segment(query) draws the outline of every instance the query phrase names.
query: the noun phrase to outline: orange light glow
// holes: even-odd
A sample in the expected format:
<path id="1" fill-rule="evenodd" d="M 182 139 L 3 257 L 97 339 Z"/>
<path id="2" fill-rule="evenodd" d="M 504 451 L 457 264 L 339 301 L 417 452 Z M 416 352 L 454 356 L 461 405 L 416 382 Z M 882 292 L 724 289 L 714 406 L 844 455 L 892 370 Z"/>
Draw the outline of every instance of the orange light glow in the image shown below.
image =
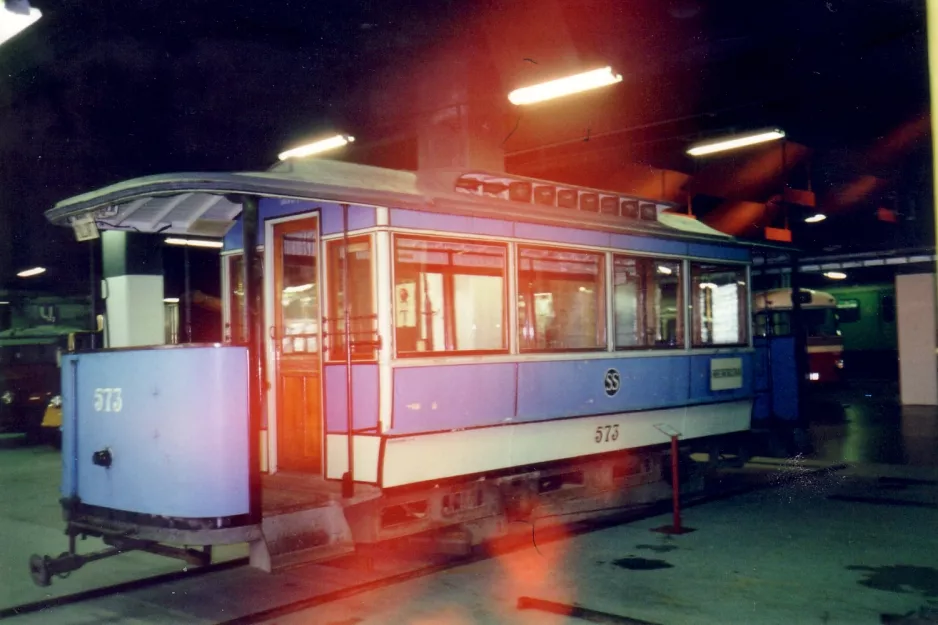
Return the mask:
<path id="1" fill-rule="evenodd" d="M 611 67 L 606 67 L 534 85 L 517 89 L 508 94 L 508 98 L 511 103 L 517 105 L 526 105 L 558 98 L 614 84 L 622 81 L 622 76 L 613 72 Z"/>

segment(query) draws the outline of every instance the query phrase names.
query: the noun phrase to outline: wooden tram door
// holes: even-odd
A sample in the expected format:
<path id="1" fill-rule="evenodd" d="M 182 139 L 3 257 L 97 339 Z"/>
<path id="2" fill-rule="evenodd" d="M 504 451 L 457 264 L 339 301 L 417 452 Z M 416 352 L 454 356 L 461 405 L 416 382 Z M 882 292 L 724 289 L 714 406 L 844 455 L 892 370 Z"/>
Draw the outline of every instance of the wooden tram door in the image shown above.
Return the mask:
<path id="1" fill-rule="evenodd" d="M 273 225 L 274 303 L 274 326 L 271 330 L 276 359 L 274 375 L 277 401 L 277 465 L 280 470 L 318 473 L 322 472 L 323 422 L 321 411 L 320 288 L 320 249 L 318 217 L 310 217 Z"/>

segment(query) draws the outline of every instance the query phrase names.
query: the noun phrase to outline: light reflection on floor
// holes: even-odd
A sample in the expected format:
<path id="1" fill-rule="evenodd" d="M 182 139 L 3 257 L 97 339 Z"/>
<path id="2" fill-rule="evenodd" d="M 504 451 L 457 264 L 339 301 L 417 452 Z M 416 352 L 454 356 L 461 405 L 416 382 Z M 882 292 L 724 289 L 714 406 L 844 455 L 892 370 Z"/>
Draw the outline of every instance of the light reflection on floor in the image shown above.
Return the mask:
<path id="1" fill-rule="evenodd" d="M 842 388 L 828 389 L 812 389 L 809 401 L 809 436 L 812 446 L 812 456 L 824 460 L 857 463 L 876 463 L 918 466 L 938 466 L 938 406 L 900 406 L 898 388 L 896 382 L 863 380 L 850 383 Z"/>

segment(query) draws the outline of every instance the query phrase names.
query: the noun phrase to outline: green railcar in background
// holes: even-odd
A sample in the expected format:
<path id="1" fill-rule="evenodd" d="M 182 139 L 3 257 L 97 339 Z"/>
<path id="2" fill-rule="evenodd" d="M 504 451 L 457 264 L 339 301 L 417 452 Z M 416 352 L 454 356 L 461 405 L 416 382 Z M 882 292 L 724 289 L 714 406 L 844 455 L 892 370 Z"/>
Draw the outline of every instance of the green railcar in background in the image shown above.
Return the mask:
<path id="1" fill-rule="evenodd" d="M 825 287 L 826 291 L 835 296 L 837 303 L 838 327 L 843 338 L 845 371 L 848 379 L 898 379 L 898 356 L 895 287 L 890 283 L 857 286 Z"/>

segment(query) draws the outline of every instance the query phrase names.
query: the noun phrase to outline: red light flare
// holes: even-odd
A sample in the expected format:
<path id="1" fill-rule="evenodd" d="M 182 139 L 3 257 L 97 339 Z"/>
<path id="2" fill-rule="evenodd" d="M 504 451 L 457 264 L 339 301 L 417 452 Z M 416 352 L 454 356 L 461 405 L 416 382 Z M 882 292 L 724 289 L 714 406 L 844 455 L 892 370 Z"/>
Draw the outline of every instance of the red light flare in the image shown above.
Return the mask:
<path id="1" fill-rule="evenodd" d="M 710 162 L 704 161 L 703 168 L 685 188 L 692 193 L 724 198 L 731 200 L 751 201 L 768 200 L 771 196 L 780 192 L 793 168 L 800 165 L 809 155 L 810 151 L 806 146 L 789 141 L 784 141 L 729 153 L 721 157 L 713 157 Z"/>
<path id="2" fill-rule="evenodd" d="M 889 186 L 889 180 L 870 175 L 862 175 L 852 181 L 829 192 L 825 195 L 820 203 L 820 212 L 832 213 L 844 212 L 865 201 L 872 200 Z"/>
<path id="3" fill-rule="evenodd" d="M 735 236 L 761 238 L 763 229 L 774 222 L 780 210 L 775 204 L 768 204 L 738 200 L 731 200 L 723 203 L 706 215 L 702 220 L 708 225 L 722 232 Z"/>
<path id="4" fill-rule="evenodd" d="M 498 544 L 492 548 L 499 554 L 492 557 L 497 566 L 490 576 L 493 596 L 507 596 L 512 598 L 509 608 L 514 610 L 514 599 L 521 595 L 550 596 L 552 600 L 567 603 L 575 603 L 577 596 L 577 589 L 581 580 L 568 578 L 567 573 L 576 569 L 569 564 L 574 554 L 569 528 L 558 524 L 558 518 L 543 518 L 539 521 L 535 510 L 533 535 L 529 520 L 515 521 L 508 526 L 512 537 L 509 542 L 516 548 L 499 551 Z"/>
<path id="5" fill-rule="evenodd" d="M 909 153 L 915 146 L 917 142 L 924 140 L 930 131 L 930 117 L 925 113 L 905 122 L 870 147 L 861 160 L 874 169 L 880 169 L 889 167 Z M 825 193 L 820 202 L 820 210 L 833 214 L 848 211 L 862 203 L 876 200 L 879 195 L 892 185 L 892 180 L 870 174 L 863 174 L 847 183 Z"/>

